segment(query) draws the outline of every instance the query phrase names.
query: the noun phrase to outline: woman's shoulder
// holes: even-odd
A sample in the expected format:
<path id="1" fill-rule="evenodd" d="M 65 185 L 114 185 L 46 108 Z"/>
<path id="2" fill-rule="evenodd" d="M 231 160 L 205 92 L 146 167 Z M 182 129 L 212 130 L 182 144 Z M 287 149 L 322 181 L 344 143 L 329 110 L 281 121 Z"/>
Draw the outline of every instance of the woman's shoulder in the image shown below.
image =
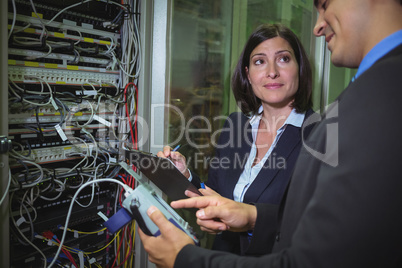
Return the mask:
<path id="1" fill-rule="evenodd" d="M 240 112 L 234 112 L 230 114 L 227 119 L 228 121 L 228 119 L 235 120 L 239 121 L 239 120 L 243 121 L 247 121 L 251 118 L 250 117 L 245 115 L 244 113 Z"/>
<path id="2" fill-rule="evenodd" d="M 309 108 L 305 113 L 305 118 L 307 118 L 316 112 L 311 108 Z"/>
<path id="3" fill-rule="evenodd" d="M 316 112 L 311 108 L 306 111 L 304 121 L 302 127 L 302 129 L 304 137 L 310 136 L 309 135 L 314 127 L 316 126 L 319 121 L 317 118 L 320 118 L 320 114 Z"/>

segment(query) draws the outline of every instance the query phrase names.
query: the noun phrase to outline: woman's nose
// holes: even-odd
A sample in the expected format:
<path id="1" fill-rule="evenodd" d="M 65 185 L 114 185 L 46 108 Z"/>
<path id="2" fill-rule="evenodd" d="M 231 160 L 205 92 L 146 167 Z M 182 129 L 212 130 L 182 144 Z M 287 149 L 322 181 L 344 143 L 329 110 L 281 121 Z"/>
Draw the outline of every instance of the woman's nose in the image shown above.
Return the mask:
<path id="1" fill-rule="evenodd" d="M 273 79 L 279 76 L 279 73 L 276 66 L 274 65 L 276 64 L 271 64 L 273 65 L 268 65 L 267 68 L 267 77 L 271 77 L 269 78 Z"/>

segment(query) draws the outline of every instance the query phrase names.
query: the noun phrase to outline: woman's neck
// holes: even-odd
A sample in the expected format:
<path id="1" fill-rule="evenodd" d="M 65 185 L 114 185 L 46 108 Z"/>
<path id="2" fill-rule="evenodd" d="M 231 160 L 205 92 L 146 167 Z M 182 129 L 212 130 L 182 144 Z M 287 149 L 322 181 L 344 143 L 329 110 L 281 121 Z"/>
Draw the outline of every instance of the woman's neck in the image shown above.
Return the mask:
<path id="1" fill-rule="evenodd" d="M 267 130 L 271 132 L 271 131 L 276 132 L 284 123 L 290 114 L 292 110 L 292 107 L 288 106 L 279 109 L 275 107 L 275 108 L 265 105 L 263 105 L 263 111 L 261 121 L 262 119 L 264 123 Z"/>

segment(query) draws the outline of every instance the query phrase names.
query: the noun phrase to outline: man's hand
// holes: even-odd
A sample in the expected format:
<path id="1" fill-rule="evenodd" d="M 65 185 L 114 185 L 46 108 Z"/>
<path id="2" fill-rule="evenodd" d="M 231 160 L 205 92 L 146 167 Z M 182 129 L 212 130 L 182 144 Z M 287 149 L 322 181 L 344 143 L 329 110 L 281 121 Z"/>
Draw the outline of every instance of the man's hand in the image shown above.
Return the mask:
<path id="1" fill-rule="evenodd" d="M 201 208 L 196 212 L 197 220 L 197 224 L 201 226 L 201 230 L 211 233 L 217 233 L 228 230 L 235 232 L 241 232 L 254 229 L 254 227 L 257 215 L 257 211 L 255 206 L 237 202 L 223 197 L 213 195 L 215 196 L 209 196 L 195 197 L 183 200 L 174 201 L 170 204 L 174 208 Z"/>
<path id="2" fill-rule="evenodd" d="M 158 227 L 161 233 L 158 237 L 148 236 L 139 229 L 138 230 L 139 235 L 143 243 L 145 249 L 149 255 L 149 260 L 153 263 L 155 263 L 157 267 L 162 268 L 173 267 L 176 258 L 181 249 L 188 244 L 194 244 L 193 240 L 189 236 L 179 229 L 166 219 L 162 213 L 155 207 L 151 206 L 147 212 L 148 215 L 151 219 Z"/>
<path id="3" fill-rule="evenodd" d="M 179 171 L 187 178 L 191 177 L 186 164 L 186 159 L 181 153 L 177 152 L 173 152 L 171 147 L 169 146 L 165 146 L 163 149 L 163 151 L 159 151 L 157 154 L 158 157 L 166 158 L 170 158 Z"/>

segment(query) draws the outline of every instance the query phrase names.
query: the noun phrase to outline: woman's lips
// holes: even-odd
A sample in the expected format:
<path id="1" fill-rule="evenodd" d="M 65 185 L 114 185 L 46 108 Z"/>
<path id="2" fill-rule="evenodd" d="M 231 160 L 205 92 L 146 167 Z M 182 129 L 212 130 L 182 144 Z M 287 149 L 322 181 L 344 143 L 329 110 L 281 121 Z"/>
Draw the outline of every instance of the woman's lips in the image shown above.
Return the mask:
<path id="1" fill-rule="evenodd" d="M 276 89 L 281 87 L 284 85 L 281 83 L 267 83 L 269 84 L 265 84 L 264 87 L 268 89 Z"/>

